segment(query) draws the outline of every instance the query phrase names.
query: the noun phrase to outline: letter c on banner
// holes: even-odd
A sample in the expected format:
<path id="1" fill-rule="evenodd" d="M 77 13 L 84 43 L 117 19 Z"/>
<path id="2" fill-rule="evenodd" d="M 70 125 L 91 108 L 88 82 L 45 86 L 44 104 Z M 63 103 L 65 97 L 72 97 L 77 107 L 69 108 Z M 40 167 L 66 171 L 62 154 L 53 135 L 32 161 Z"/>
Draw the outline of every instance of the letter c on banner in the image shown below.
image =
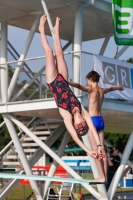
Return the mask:
<path id="1" fill-rule="evenodd" d="M 111 67 L 109 66 L 108 65 L 105 69 L 105 75 L 107 79 L 110 83 L 113 83 L 115 80 L 115 76 L 116 75 L 112 74 L 111 73 L 112 79 L 109 79 L 107 70 L 109 69 L 113 71 L 115 70 Z"/>

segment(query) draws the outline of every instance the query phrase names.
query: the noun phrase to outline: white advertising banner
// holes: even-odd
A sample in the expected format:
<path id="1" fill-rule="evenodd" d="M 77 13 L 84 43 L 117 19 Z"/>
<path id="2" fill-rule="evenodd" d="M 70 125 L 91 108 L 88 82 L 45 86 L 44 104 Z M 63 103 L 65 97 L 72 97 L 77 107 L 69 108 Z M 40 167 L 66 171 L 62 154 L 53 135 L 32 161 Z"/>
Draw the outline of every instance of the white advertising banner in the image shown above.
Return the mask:
<path id="1" fill-rule="evenodd" d="M 118 90 L 110 92 L 104 96 L 106 97 L 104 98 L 120 99 L 133 101 L 133 64 L 127 63 L 128 62 L 119 61 L 114 59 L 96 55 L 93 56 L 94 60 L 94 70 L 98 72 L 99 73 L 101 77 L 100 76 L 99 86 L 103 88 L 107 88 L 111 86 L 116 86 L 120 85 L 124 87 L 126 89 L 123 91 L 118 91 Z"/>

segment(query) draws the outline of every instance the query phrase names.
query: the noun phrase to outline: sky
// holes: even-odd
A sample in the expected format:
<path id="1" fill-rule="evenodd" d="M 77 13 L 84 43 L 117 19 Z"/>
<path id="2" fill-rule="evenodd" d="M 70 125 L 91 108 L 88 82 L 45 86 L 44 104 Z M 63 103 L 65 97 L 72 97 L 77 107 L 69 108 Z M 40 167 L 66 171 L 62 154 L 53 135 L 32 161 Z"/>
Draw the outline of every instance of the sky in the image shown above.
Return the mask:
<path id="1" fill-rule="evenodd" d="M 9 26 L 8 31 L 8 39 L 9 41 L 14 47 L 18 52 L 20 54 L 21 54 L 25 43 L 29 33 L 29 31 L 19 28 L 11 26 Z M 28 58 L 38 56 L 43 56 L 44 54 L 43 50 L 42 49 L 40 39 L 40 35 L 39 33 L 35 33 L 34 37 L 28 52 L 26 57 Z M 104 40 L 104 38 L 100 39 L 88 41 L 82 43 L 82 50 L 85 51 L 95 54 L 99 54 L 100 49 Z M 113 37 L 111 37 L 106 50 L 104 54 L 104 56 L 113 58 L 115 56 L 117 45 L 116 45 Z M 126 51 L 119 59 L 122 60 L 126 60 L 133 56 L 133 47 L 129 47 Z M 53 47 L 53 41 L 52 37 L 48 37 L 48 40 L 51 46 Z M 62 41 L 62 47 L 66 42 L 68 41 Z M 71 47 L 66 50 L 66 51 L 70 51 L 72 50 Z M 119 51 L 122 47 L 123 46 L 118 46 Z"/>
<path id="2" fill-rule="evenodd" d="M 21 54 L 23 50 L 26 41 L 29 33 L 29 32 L 30 31 L 19 28 L 11 26 L 8 26 L 8 40 L 13 46 L 19 54 Z M 35 33 L 34 37 L 28 52 L 26 56 L 26 58 L 31 58 L 39 56 L 44 56 L 44 52 L 42 48 L 40 39 L 40 35 L 39 33 Z M 82 50 L 94 54 L 99 54 L 99 52 L 101 48 L 105 38 L 88 41 L 86 41 L 82 43 Z M 80 74 L 81 78 L 81 84 L 85 84 L 84 82 L 86 74 L 90 71 L 90 65 L 92 70 L 93 66 L 93 57 L 88 55 L 83 55 L 82 58 L 82 69 Z M 117 45 L 116 45 L 113 37 L 111 37 L 105 52 L 104 56 L 112 58 L 114 58 L 114 57 L 116 53 Z M 41 60 L 36 60 L 28 62 L 27 63 L 33 72 L 38 72 L 45 64 L 45 59 L 39 59 Z M 69 75 L 69 79 L 73 79 L 72 72 L 72 56 L 70 55 L 65 56 L 65 57 L 68 67 Z M 133 47 L 129 47 L 125 52 L 119 59 L 120 60 L 126 60 L 132 57 L 133 57 Z M 29 78 L 25 73 L 21 72 L 19 76 L 18 82 L 22 82 L 24 80 L 29 80 Z M 53 48 L 53 38 L 49 36 L 48 35 L 48 40 L 51 47 Z M 14 61 L 13 57 L 8 55 L 8 61 Z M 67 49 L 66 50 L 67 52 L 72 51 L 72 46 L 71 46 Z M 67 42 L 67 41 L 62 40 L 62 46 L 64 46 Z M 14 69 L 16 67 L 16 63 L 11 65 Z M 119 46 L 118 49 L 120 50 L 123 46 Z M 43 82 L 45 85 L 45 78 L 43 78 Z"/>

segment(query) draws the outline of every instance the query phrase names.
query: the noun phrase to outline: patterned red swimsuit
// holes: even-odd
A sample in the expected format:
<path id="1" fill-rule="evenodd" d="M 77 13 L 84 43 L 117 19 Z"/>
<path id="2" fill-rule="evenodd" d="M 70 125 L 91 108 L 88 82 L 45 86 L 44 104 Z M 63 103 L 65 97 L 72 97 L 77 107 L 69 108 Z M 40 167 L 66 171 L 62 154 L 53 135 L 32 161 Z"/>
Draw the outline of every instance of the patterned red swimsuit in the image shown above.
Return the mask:
<path id="1" fill-rule="evenodd" d="M 49 84 L 47 84 L 49 88 L 53 94 L 55 101 L 58 107 L 60 107 L 66 110 L 71 114 L 72 114 L 72 111 L 74 107 L 78 107 L 80 111 L 80 113 L 82 113 L 81 104 L 74 94 L 70 88 L 68 83 L 62 75 L 58 73 L 54 81 Z"/>

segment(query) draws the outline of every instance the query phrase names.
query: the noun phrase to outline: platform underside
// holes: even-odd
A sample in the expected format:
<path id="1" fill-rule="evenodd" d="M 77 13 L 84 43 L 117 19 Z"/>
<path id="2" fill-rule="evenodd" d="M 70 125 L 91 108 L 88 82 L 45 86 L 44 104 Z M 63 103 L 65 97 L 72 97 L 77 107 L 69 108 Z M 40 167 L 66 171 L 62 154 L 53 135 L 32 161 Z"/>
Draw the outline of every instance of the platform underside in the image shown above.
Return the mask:
<path id="1" fill-rule="evenodd" d="M 105 132 L 114 133 L 130 134 L 132 130 L 133 126 L 133 120 L 132 122 L 133 116 L 133 104 L 130 102 L 126 102 L 113 100 L 105 99 L 103 103 L 102 110 L 102 114 L 104 118 L 105 122 Z M 59 113 L 59 111 L 53 99 L 49 99 L 35 100 L 30 101 L 20 102 L 10 103 L 6 106 L 2 106 L 1 104 L 0 108 L 1 112 L 6 113 L 11 113 L 18 116 L 29 116 L 46 118 L 53 119 L 62 119 Z M 85 97 L 78 98 L 82 103 L 85 107 L 87 110 L 87 96 L 83 96 Z"/>
<path id="2" fill-rule="evenodd" d="M 25 29 L 30 30 L 33 23 L 35 19 L 35 13 L 39 11 L 43 14 L 44 12 L 42 7 L 41 0 L 30 0 L 26 1 L 20 0 L 1 0 L 0 3 L 0 22 L 5 21 L 7 21 L 9 25 L 11 25 Z M 89 40 L 106 37 L 108 35 L 113 35 L 112 20 L 111 13 L 106 12 L 97 8 L 90 6 L 86 0 L 86 4 L 84 6 L 83 33 L 83 41 Z M 56 16 L 60 16 L 62 23 L 60 31 L 60 37 L 65 40 L 72 41 L 72 38 L 74 38 L 74 34 L 75 14 L 76 8 L 78 4 L 81 1 L 73 0 L 49 0 L 45 0 L 47 6 L 53 23 L 54 25 Z M 105 4 L 109 9 L 111 12 L 111 4 L 103 1 L 97 1 L 99 0 L 95 1 L 96 5 L 99 5 L 99 3 L 104 2 Z M 46 34 L 52 36 L 47 25 L 46 32 Z M 101 3 L 101 8 L 105 7 L 104 6 L 103 7 Z"/>
<path id="3" fill-rule="evenodd" d="M 102 110 L 102 114 L 104 118 L 105 124 L 105 132 L 111 133 L 115 133 L 130 134 L 133 129 L 133 120 L 132 122 L 133 117 L 133 113 L 127 113 L 118 111 L 114 111 L 103 109 Z M 62 119 L 62 118 L 59 113 L 58 108 L 53 108 L 55 109 L 45 109 L 34 111 L 24 111 L 12 113 L 15 115 L 24 116 L 35 116 L 45 118 L 45 117 L 55 119 Z"/>

